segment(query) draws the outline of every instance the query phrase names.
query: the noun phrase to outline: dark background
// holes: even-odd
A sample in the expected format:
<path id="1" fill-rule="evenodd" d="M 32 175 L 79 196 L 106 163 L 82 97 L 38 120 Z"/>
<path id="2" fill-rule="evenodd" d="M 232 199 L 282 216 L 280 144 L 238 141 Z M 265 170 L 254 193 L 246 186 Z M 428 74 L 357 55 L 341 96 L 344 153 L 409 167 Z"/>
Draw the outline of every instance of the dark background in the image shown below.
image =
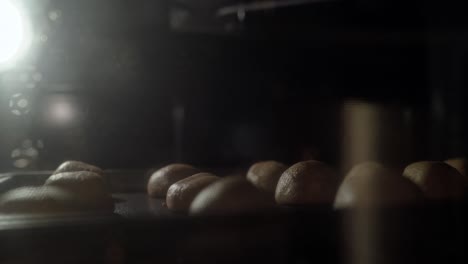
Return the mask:
<path id="1" fill-rule="evenodd" d="M 290 163 L 304 158 L 316 158 L 338 165 L 343 144 L 341 114 L 343 102 L 352 98 L 394 107 L 414 114 L 413 125 L 417 136 L 410 147 L 415 150 L 410 159 L 439 159 L 466 154 L 465 119 L 466 24 L 463 4 L 447 1 L 442 6 L 426 2 L 380 1 L 330 1 L 274 10 L 249 12 L 240 20 L 237 15 L 218 17 L 213 15 L 222 2 L 210 3 L 158 1 L 24 1 L 24 6 L 33 24 L 35 36 L 31 52 L 12 69 L 0 73 L 0 170 L 14 170 L 12 152 L 16 148 L 29 149 L 23 141 L 30 138 L 39 155 L 29 159 L 26 169 L 52 169 L 65 159 L 78 159 L 109 168 L 146 168 L 169 162 L 181 161 L 207 167 L 232 167 L 245 166 L 256 160 L 275 159 Z M 72 105 L 76 114 L 73 120 L 64 125 L 48 122 L 47 107 L 54 100 L 61 100 Z M 19 116 L 12 114 L 10 100 L 18 92 L 29 101 L 30 111 Z M 24 75 L 31 81 L 37 72 L 42 75 L 32 89 L 27 87 Z M 38 139 L 44 144 L 43 149 L 36 146 Z"/>

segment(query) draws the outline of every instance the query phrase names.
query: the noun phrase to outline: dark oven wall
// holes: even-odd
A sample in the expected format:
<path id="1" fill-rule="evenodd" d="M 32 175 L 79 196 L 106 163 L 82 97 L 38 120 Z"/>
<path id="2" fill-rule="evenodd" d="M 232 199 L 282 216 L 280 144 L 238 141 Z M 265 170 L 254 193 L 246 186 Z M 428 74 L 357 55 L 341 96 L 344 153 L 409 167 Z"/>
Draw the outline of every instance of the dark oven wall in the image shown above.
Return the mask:
<path id="1" fill-rule="evenodd" d="M 103 12 L 97 7 L 84 10 L 67 2 L 58 7 L 61 22 L 47 22 L 43 32 L 46 38 L 31 63 L 25 62 L 22 67 L 2 73 L 3 82 L 1 92 L 0 169 L 5 170 L 16 169 L 51 169 L 64 159 L 80 159 L 109 168 L 144 168 L 171 161 L 182 161 L 208 167 L 231 167 L 244 166 L 255 160 L 274 159 L 291 162 L 307 158 L 318 158 L 335 164 L 339 164 L 342 135 L 341 111 L 344 98 L 355 98 L 419 109 L 428 109 L 429 99 L 427 72 L 427 44 L 418 31 L 415 38 L 406 38 L 407 34 L 397 34 L 383 27 L 374 29 L 344 28 L 326 34 L 302 21 L 300 30 L 289 31 L 279 25 L 276 30 L 260 30 L 262 23 L 252 25 L 253 30 L 231 35 L 202 32 L 178 32 L 169 28 L 164 19 L 151 25 L 145 22 L 132 27 L 123 21 L 146 21 L 144 16 L 134 15 L 145 9 L 134 5 L 126 17 L 94 19 Z M 128 9 L 122 4 L 105 14 L 119 14 Z M 262 21 L 272 19 L 269 13 Z"/>

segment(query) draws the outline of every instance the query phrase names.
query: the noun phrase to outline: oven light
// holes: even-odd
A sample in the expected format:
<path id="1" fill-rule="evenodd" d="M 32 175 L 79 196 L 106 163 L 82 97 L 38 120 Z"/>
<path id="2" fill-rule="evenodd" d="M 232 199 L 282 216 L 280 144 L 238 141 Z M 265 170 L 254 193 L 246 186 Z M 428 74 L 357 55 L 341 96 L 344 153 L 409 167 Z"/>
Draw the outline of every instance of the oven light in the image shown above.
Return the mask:
<path id="1" fill-rule="evenodd" d="M 75 114 L 75 110 L 71 104 L 65 101 L 61 102 L 59 101 L 50 105 L 50 114 L 49 116 L 52 120 L 53 121 L 58 124 L 65 124 L 69 123 L 74 120 Z"/>
<path id="2" fill-rule="evenodd" d="M 0 0 L 0 64 L 10 63 L 18 57 L 23 52 L 26 47 L 28 36 L 28 32 L 26 22 L 24 18 L 21 14 L 18 8 L 13 4 L 11 0 Z"/>

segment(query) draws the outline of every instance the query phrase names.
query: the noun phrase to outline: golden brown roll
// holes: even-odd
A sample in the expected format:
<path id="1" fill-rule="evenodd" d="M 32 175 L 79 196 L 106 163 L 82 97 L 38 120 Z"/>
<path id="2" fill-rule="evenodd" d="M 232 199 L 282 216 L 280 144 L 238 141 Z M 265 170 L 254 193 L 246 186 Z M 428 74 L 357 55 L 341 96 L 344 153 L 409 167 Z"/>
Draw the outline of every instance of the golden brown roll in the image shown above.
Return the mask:
<path id="1" fill-rule="evenodd" d="M 65 161 L 58 167 L 54 173 L 55 174 L 56 174 L 64 172 L 68 172 L 87 171 L 96 173 L 100 175 L 104 175 L 104 173 L 102 169 L 93 165 L 88 164 L 80 161 Z"/>
<path id="2" fill-rule="evenodd" d="M 38 187 L 22 187 L 8 191 L 0 196 L 0 212 L 5 213 L 28 214 L 50 214 L 48 213 L 59 214 L 77 211 L 76 197 L 68 191 L 54 186 L 42 186 Z"/>
<path id="3" fill-rule="evenodd" d="M 324 163 L 313 160 L 296 163 L 285 171 L 284 171 L 278 182 L 275 193 L 276 203 L 283 205 L 295 205 L 318 204 L 332 204 L 334 199 L 338 183 L 338 178 L 334 171 Z"/>
<path id="4" fill-rule="evenodd" d="M 168 190 L 166 200 L 167 207 L 172 210 L 179 211 L 188 211 L 193 200 L 198 193 L 206 187 L 221 178 L 209 173 L 198 173 L 196 174 L 181 180 L 171 185 Z"/>
<path id="5" fill-rule="evenodd" d="M 258 162 L 252 165 L 247 173 L 247 180 L 251 182 L 255 186 L 260 189 L 264 191 L 273 193 L 275 192 L 278 181 L 282 174 L 287 168 L 287 166 L 279 162 L 275 161 L 264 161 L 262 162 Z"/>
<path id="6" fill-rule="evenodd" d="M 166 197 L 167 191 L 171 185 L 176 182 L 200 172 L 199 170 L 189 165 L 185 164 L 171 164 L 160 169 L 153 173 L 149 179 L 147 187 L 148 195 L 152 197 Z"/>
<path id="7" fill-rule="evenodd" d="M 80 171 L 78 172 L 66 172 L 52 175 L 45 181 L 45 186 L 53 186 L 65 189 L 77 195 L 85 207 L 98 209 L 113 210 L 114 205 L 111 197 L 107 190 L 104 180 L 101 175 L 87 171 Z"/>
<path id="8" fill-rule="evenodd" d="M 458 170 L 465 178 L 468 183 L 468 173 L 467 169 L 468 165 L 468 160 L 464 158 L 452 158 L 454 159 L 449 159 L 444 162 L 446 163 Z"/>
<path id="9" fill-rule="evenodd" d="M 335 198 L 335 208 L 360 208 L 390 206 L 396 206 L 416 204 L 422 202 L 423 196 L 421 191 L 416 184 L 406 178 L 391 171 L 380 164 L 372 162 L 366 162 L 354 166 L 346 176 L 340 186 Z"/>
<path id="10" fill-rule="evenodd" d="M 269 209 L 274 206 L 274 201 L 269 194 L 259 190 L 255 187 L 243 177 L 225 177 L 211 184 L 200 192 L 193 201 L 190 207 L 190 214 L 222 214 L 243 213 L 259 211 Z"/>
<path id="11" fill-rule="evenodd" d="M 403 175 L 414 182 L 420 187 L 427 198 L 434 200 L 456 200 L 462 198 L 465 189 L 464 185 L 465 181 L 462 175 L 453 167 L 443 162 L 431 161 L 422 161 L 420 162 L 412 163 L 405 168 Z"/>

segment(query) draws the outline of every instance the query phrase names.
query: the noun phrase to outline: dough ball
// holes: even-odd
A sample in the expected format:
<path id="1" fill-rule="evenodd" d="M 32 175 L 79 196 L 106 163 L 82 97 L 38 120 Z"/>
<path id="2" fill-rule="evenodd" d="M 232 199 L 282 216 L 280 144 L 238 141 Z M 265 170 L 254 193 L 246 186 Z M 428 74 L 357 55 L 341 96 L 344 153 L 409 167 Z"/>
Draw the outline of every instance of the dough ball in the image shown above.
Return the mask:
<path id="1" fill-rule="evenodd" d="M 100 175 L 104 175 L 104 173 L 102 169 L 93 165 L 88 164 L 80 161 L 65 161 L 58 167 L 54 173 L 55 174 L 56 174 L 64 172 L 68 172 L 87 171 L 96 173 Z"/>
<path id="2" fill-rule="evenodd" d="M 244 213 L 253 212 L 270 209 L 274 206 L 274 202 L 271 197 L 271 196 L 264 192 L 259 190 L 244 178 L 240 177 L 228 177 L 219 180 L 211 184 L 200 192 L 193 201 L 190 207 L 190 214 L 221 214 Z"/>
<path id="3" fill-rule="evenodd" d="M 318 204 L 332 204 L 334 199 L 338 183 L 338 178 L 334 171 L 330 167 L 323 163 L 315 160 L 310 160 L 297 163 L 284 171 L 279 180 L 277 185 L 275 194 L 276 202 L 281 205 L 295 205 Z"/>
<path id="4" fill-rule="evenodd" d="M 5 213 L 28 214 L 38 214 L 49 213 L 56 214 L 67 213 L 77 211 L 76 197 L 68 191 L 54 186 L 41 186 L 39 187 L 22 187 L 8 191 L 0 196 L 0 212 Z"/>
<path id="5" fill-rule="evenodd" d="M 181 180 L 171 185 L 168 190 L 166 199 L 166 203 L 169 209 L 177 211 L 188 211 L 193 200 L 198 193 L 206 187 L 221 178 L 209 173 L 199 173 L 186 178 Z"/>
<path id="6" fill-rule="evenodd" d="M 367 162 L 356 165 L 352 168 L 346 176 L 340 186 L 336 195 L 335 202 L 335 208 L 348 208 L 361 207 L 365 208 L 370 207 L 395 206 L 405 205 L 418 203 L 423 200 L 423 196 L 421 190 L 411 181 L 406 178 L 391 171 L 380 164 L 372 162 Z"/>
<path id="7" fill-rule="evenodd" d="M 92 209 L 104 209 L 113 210 L 114 206 L 112 199 L 107 191 L 107 188 L 103 179 L 100 175 L 92 172 L 84 171 L 77 172 L 66 172 L 52 175 L 45 181 L 45 186 L 53 186 L 65 189 L 77 195 L 83 206 Z"/>
<path id="8" fill-rule="evenodd" d="M 171 185 L 176 182 L 200 172 L 199 170 L 189 165 L 183 164 L 171 164 L 160 169 L 153 173 L 149 179 L 147 187 L 148 195 L 152 197 L 166 197 L 167 191 Z"/>
<path id="9" fill-rule="evenodd" d="M 275 192 L 278 181 L 282 174 L 287 168 L 287 166 L 279 162 L 275 161 L 264 161 L 262 162 L 257 162 L 251 166 L 247 173 L 247 180 L 251 182 L 255 186 L 260 189 L 267 192 L 273 193 Z"/>
<path id="10" fill-rule="evenodd" d="M 419 162 L 413 163 L 406 167 L 403 173 L 404 176 L 411 180 L 419 186 L 427 198 L 433 200 L 457 200 L 462 198 L 465 189 L 464 185 L 465 181 L 464 177 L 453 167 L 443 162 L 431 161 L 423 161 Z"/>
<path id="11" fill-rule="evenodd" d="M 452 159 L 446 160 L 445 162 L 459 171 L 459 173 L 463 175 L 465 180 L 465 187 L 468 187 L 468 160 L 464 158 L 454 158 Z"/>

